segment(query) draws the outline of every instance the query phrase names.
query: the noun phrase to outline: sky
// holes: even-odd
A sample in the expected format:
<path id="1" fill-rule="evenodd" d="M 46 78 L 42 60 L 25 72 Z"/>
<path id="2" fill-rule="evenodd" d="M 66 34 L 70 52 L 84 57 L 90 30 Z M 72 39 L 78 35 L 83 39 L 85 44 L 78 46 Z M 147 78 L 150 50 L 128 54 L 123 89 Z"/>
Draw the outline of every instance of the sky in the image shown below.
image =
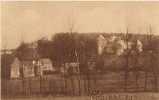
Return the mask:
<path id="1" fill-rule="evenodd" d="M 15 1 L 13 2 L 1 2 L 1 32 L 2 48 L 13 49 L 17 47 L 21 42 L 21 41 L 30 42 L 34 41 L 42 37 L 51 37 L 53 34 L 61 32 L 68 32 L 72 25 L 74 26 L 73 29 L 74 32 L 85 33 L 95 32 L 100 33 L 100 32 L 113 33 L 113 32 L 117 33 L 121 33 L 121 32 L 125 33 L 127 28 L 129 32 L 134 33 L 138 33 L 143 34 L 148 32 L 148 27 L 151 26 L 153 35 L 159 35 L 159 2 L 63 2 L 57 2 L 53 1 L 47 2 L 42 1 L 40 2 L 32 2 L 34 1 L 22 2 Z"/>

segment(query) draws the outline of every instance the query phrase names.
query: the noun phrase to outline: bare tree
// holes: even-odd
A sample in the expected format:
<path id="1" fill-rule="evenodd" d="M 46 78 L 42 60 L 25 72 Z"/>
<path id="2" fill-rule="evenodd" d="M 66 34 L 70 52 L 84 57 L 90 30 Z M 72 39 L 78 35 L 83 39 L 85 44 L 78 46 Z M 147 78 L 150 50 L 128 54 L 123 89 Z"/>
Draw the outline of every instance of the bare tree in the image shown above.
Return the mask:
<path id="1" fill-rule="evenodd" d="M 125 36 L 126 48 L 127 46 L 126 51 L 125 58 L 126 60 L 125 67 L 124 66 L 125 70 L 124 81 L 125 79 L 124 86 L 124 90 L 127 91 L 127 87 L 128 83 L 126 82 L 128 82 L 129 70 L 129 61 L 130 51 L 128 47 L 129 47 L 129 42 L 130 36 L 128 28 L 127 27 Z"/>
<path id="2" fill-rule="evenodd" d="M 25 95 L 25 80 L 24 80 L 24 68 L 23 68 L 23 65 L 20 67 L 20 75 L 21 75 L 21 79 L 22 79 L 23 94 Z M 23 33 L 20 34 L 21 37 L 20 37 L 20 46 L 22 46 L 22 49 L 24 44 L 24 36 L 23 36 Z M 22 53 L 21 51 L 20 53 Z M 18 51 L 19 52 L 19 51 Z M 21 55 L 21 54 L 20 54 Z"/>
<path id="3" fill-rule="evenodd" d="M 155 45 L 157 44 L 153 44 L 153 37 L 152 28 L 153 27 L 149 26 L 149 35 L 147 35 L 148 47 L 148 52 L 149 58 L 150 62 L 149 60 L 150 65 L 148 69 L 148 70 L 152 71 L 154 78 L 154 91 L 158 91 L 158 85 L 157 72 L 157 68 L 154 61 L 155 61 L 155 52 L 154 48 L 155 50 L 154 45 Z M 145 81 L 148 81 L 147 80 L 147 75 L 145 75 L 146 77 Z M 146 82 L 145 82 L 146 84 L 145 85 L 148 83 Z"/>
<path id="4" fill-rule="evenodd" d="M 137 47 L 138 43 L 137 45 L 137 37 L 136 37 L 133 50 L 134 51 L 132 55 L 133 57 L 132 61 L 133 60 L 134 60 L 133 65 L 134 69 L 133 67 L 134 76 L 135 74 L 135 78 L 136 92 L 138 89 L 138 80 L 140 69 L 139 68 L 138 61 L 139 63 L 140 54 Z"/>
<path id="5" fill-rule="evenodd" d="M 72 58 L 76 58 L 73 60 L 79 63 L 79 54 L 77 50 L 77 41 L 76 34 L 77 36 L 75 29 L 75 21 L 74 16 L 73 14 L 70 18 L 69 16 L 68 23 L 68 33 L 71 38 L 70 39 L 72 40 L 72 44 L 70 48 L 74 49 L 72 50 L 74 51 L 70 53 L 72 53 L 74 57 Z M 75 92 L 74 79 L 73 75 L 72 74 L 71 78 L 72 76 L 71 80 L 72 88 L 72 92 L 74 96 Z M 78 79 L 79 94 L 79 96 L 81 91 L 79 90 L 81 90 L 80 87 L 80 71 L 78 76 L 79 76 L 77 79 Z M 74 15 L 74 12 L 73 13 Z M 79 72 L 79 69 L 78 70 Z"/>

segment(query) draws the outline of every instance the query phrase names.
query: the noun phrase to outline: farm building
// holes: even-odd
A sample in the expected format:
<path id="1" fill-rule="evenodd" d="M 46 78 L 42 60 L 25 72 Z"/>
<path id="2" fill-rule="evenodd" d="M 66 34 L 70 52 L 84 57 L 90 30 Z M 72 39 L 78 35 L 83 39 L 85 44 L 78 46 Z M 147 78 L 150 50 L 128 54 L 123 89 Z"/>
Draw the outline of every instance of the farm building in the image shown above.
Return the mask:
<path id="1" fill-rule="evenodd" d="M 138 40 L 134 39 L 137 41 L 133 41 L 129 40 L 131 41 L 126 41 L 122 39 L 121 38 L 120 36 L 116 36 L 104 37 L 103 35 L 99 35 L 97 38 L 98 49 L 98 53 L 99 55 L 104 54 L 115 54 L 119 56 L 123 54 L 124 53 L 126 49 L 131 50 L 132 50 L 135 45 L 135 48 L 140 52 L 144 51 L 143 50 L 143 45 L 141 41 L 137 39 Z"/>
<path id="2" fill-rule="evenodd" d="M 47 72 L 51 71 L 55 71 L 55 69 L 53 68 L 51 60 L 47 58 L 42 58 L 38 60 L 30 60 L 32 59 L 28 60 L 30 59 L 26 60 L 19 60 L 16 56 L 12 62 L 10 66 L 10 78 L 19 78 L 23 77 L 26 78 L 31 77 L 35 77 L 40 75 L 44 75 Z"/>
<path id="3" fill-rule="evenodd" d="M 21 62 L 22 63 L 23 71 L 24 78 L 25 76 L 26 78 L 29 77 L 34 77 L 35 75 L 35 68 L 34 61 L 30 60 L 26 60 Z"/>
<path id="4" fill-rule="evenodd" d="M 10 66 L 11 67 L 11 71 L 10 78 L 20 78 L 20 74 L 21 62 L 20 61 L 17 57 L 15 58 L 14 59 Z"/>
<path id="5" fill-rule="evenodd" d="M 56 68 L 54 68 L 52 63 L 50 59 L 48 58 L 43 58 L 39 59 L 38 63 L 40 70 L 40 74 L 43 75 L 48 73 L 49 74 L 51 72 L 57 71 L 54 69 Z"/>
<path id="6" fill-rule="evenodd" d="M 52 63 L 50 59 L 46 58 L 41 58 L 38 60 L 28 60 L 22 61 L 23 70 L 24 76 L 25 77 L 33 77 L 41 75 L 49 74 L 50 72 L 54 72 L 55 70 L 52 65 Z"/>
<path id="7" fill-rule="evenodd" d="M 77 62 L 68 62 L 64 64 L 62 68 L 61 66 L 61 69 L 60 69 L 62 73 L 68 74 L 72 73 L 76 74 L 80 72 L 79 67 L 79 63 Z"/>

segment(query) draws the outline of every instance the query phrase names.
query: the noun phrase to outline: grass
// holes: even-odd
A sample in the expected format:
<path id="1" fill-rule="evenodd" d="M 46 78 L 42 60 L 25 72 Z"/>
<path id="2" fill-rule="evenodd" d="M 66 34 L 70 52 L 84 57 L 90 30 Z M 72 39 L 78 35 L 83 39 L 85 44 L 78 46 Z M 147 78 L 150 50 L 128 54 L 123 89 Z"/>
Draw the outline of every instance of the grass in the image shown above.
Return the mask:
<path id="1" fill-rule="evenodd" d="M 93 97 L 89 96 L 71 96 L 55 97 L 50 95 L 45 97 L 27 97 L 11 98 L 2 98 L 2 100 L 159 100 L 159 93 L 109 93 L 105 94 L 97 96 L 91 96 Z"/>

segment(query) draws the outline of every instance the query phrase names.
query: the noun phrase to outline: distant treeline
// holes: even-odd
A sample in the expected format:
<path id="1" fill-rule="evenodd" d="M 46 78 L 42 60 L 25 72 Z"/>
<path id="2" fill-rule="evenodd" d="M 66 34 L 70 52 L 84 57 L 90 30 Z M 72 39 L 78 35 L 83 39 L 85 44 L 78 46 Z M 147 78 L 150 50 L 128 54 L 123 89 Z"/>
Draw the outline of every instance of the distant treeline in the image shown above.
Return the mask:
<path id="1" fill-rule="evenodd" d="M 39 56 L 52 59 L 52 61 L 60 62 L 64 62 L 80 60 L 84 60 L 84 62 L 87 58 L 93 54 L 97 54 L 97 38 L 99 35 L 100 34 L 91 33 L 93 34 L 88 34 L 70 33 L 60 33 L 52 36 L 51 40 L 45 39 L 47 38 L 42 38 L 36 41 L 37 45 L 35 48 Z M 129 38 L 130 42 L 132 40 L 139 39 L 143 44 L 143 50 L 145 50 L 151 47 L 154 51 L 159 51 L 159 36 L 151 36 L 151 40 L 149 40 L 150 36 L 146 35 L 136 34 L 129 34 Z M 29 44 L 25 43 L 21 43 L 21 45 L 15 50 L 17 51 L 16 54 L 18 57 L 18 58 L 22 59 L 29 55 L 26 53 L 32 50 L 29 50 Z M 120 36 L 123 39 L 125 39 L 125 34 L 119 33 L 121 34 L 111 34 L 101 33 L 103 36 L 108 37 L 112 35 Z"/>
<path id="2" fill-rule="evenodd" d="M 91 35 L 85 34 L 87 35 L 82 34 L 72 33 L 73 34 L 67 33 L 62 33 L 58 34 L 55 34 L 52 38 L 51 40 L 45 39 L 47 38 L 42 38 L 36 41 L 37 45 L 36 48 L 35 48 L 39 56 L 43 58 L 49 58 L 53 61 L 60 62 L 70 62 L 80 60 L 86 60 L 87 58 L 84 59 L 84 57 L 88 57 L 93 54 L 95 54 L 97 53 L 96 49 L 97 51 L 96 35 Z M 23 43 L 15 50 L 17 51 L 16 54 L 18 57 L 18 58 L 22 59 L 29 55 L 26 53 L 30 51 L 29 44 L 25 43 Z"/>

